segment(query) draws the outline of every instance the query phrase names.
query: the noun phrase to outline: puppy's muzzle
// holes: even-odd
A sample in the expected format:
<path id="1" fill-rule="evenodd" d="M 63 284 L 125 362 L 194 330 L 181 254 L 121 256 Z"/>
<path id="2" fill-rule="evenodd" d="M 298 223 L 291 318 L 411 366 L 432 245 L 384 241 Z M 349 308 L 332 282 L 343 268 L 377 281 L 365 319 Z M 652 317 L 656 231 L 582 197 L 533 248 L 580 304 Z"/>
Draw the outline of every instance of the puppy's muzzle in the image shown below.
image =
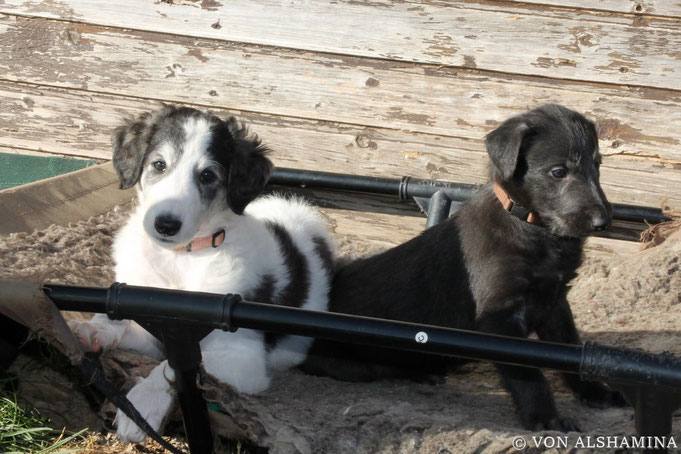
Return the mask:
<path id="1" fill-rule="evenodd" d="M 154 227 L 156 231 L 160 234 L 164 236 L 173 236 L 177 234 L 180 230 L 182 226 L 182 222 L 174 216 L 168 215 L 157 216 L 154 222 Z"/>
<path id="2" fill-rule="evenodd" d="M 592 227 L 594 231 L 601 231 L 605 230 L 610 226 L 612 219 L 612 207 L 609 203 L 599 208 L 592 218 Z"/>

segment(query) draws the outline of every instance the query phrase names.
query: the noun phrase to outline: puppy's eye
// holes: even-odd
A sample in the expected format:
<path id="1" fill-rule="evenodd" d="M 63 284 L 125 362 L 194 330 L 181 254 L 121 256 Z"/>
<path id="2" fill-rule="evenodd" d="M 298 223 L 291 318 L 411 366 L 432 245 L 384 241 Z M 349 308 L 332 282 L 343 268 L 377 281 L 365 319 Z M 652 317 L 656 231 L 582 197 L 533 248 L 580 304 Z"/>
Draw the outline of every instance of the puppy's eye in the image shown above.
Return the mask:
<path id="1" fill-rule="evenodd" d="M 567 175 L 567 169 L 563 167 L 557 167 L 553 169 L 552 168 L 551 173 L 553 177 L 561 179 L 566 177 Z"/>
<path id="2" fill-rule="evenodd" d="M 156 171 L 160 172 L 164 172 L 166 169 L 166 164 L 163 160 L 159 160 L 154 162 L 153 161 L 152 165 Z"/>
<path id="3" fill-rule="evenodd" d="M 213 182 L 217 179 L 217 175 L 212 171 L 207 169 L 202 172 L 199 177 L 199 181 L 203 184 L 209 184 Z"/>

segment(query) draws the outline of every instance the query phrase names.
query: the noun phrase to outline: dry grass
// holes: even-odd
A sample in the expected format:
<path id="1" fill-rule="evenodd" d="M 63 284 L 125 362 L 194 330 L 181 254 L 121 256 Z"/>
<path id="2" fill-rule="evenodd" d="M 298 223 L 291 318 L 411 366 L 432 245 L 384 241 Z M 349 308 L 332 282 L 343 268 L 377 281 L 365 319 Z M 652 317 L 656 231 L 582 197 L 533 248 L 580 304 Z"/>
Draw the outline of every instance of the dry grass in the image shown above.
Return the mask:
<path id="1" fill-rule="evenodd" d="M 152 454 L 164 454 L 168 452 L 160 445 L 152 440 L 148 440 L 143 444 L 125 444 L 120 442 L 114 433 L 98 434 L 100 433 L 90 433 L 86 442 L 78 452 L 84 454 L 135 454 L 139 453 Z M 185 443 L 170 437 L 163 437 L 175 447 L 185 452 L 189 452 L 188 446 Z"/>

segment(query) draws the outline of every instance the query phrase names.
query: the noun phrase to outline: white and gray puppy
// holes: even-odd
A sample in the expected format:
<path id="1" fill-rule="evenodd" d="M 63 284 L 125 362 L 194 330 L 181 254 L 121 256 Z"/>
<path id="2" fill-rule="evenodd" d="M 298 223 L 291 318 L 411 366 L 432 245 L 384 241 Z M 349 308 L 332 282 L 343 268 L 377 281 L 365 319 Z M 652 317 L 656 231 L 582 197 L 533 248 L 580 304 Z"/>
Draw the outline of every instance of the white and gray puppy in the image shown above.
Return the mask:
<path id="1" fill-rule="evenodd" d="M 234 118 L 223 120 L 210 113 L 184 107 L 165 106 L 159 110 L 144 114 L 116 129 L 113 135 L 113 162 L 123 189 L 137 185 L 138 203 L 127 223 L 116 235 L 113 246 L 116 280 L 127 284 L 216 293 L 239 293 L 246 299 L 314 310 L 326 310 L 329 288 L 335 257 L 335 249 L 323 217 L 301 200 L 269 196 L 254 200 L 263 190 L 272 170 L 272 163 L 265 157 L 267 149 Z M 213 330 L 200 344 L 206 373 L 244 393 L 255 393 L 265 390 L 270 384 L 270 370 L 289 368 L 300 364 L 305 357 L 312 339 L 241 329 L 234 333 Z M 102 313 L 87 322 L 71 322 L 71 328 L 85 346 L 94 351 L 112 347 L 130 349 L 162 359 L 164 355 L 162 344 L 136 323 L 111 321 Z M 153 371 L 129 392 L 128 397 L 155 430 L 159 429 L 172 405 L 174 373 L 163 360 Z M 125 441 L 142 441 L 146 436 L 133 422 L 119 411 L 117 415 L 119 438 Z"/>

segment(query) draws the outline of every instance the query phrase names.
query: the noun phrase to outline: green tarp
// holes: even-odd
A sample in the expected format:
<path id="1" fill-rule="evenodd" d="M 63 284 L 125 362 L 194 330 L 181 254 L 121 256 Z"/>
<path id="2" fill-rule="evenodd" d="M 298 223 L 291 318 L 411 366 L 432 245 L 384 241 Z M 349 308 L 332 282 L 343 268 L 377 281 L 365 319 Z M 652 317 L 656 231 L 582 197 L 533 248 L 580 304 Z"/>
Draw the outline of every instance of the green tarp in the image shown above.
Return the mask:
<path id="1" fill-rule="evenodd" d="M 96 164 L 95 160 L 80 159 L 59 157 L 50 157 L 27 155 L 4 153 L 0 153 L 0 190 L 13 187 L 78 170 Z"/>

